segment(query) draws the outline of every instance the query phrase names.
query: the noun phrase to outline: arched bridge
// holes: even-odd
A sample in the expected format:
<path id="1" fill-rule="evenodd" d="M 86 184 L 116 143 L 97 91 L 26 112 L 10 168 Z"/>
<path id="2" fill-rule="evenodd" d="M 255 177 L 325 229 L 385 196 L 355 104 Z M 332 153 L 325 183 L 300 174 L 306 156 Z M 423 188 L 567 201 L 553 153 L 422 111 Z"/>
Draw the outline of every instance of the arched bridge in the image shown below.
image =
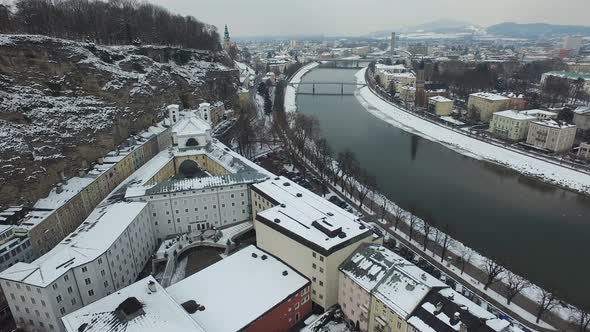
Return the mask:
<path id="1" fill-rule="evenodd" d="M 368 85 L 365 83 L 343 82 L 301 82 L 299 83 L 289 83 L 288 85 L 292 86 L 298 90 L 296 93 L 302 95 L 355 95 L 351 92 L 344 92 L 344 86 L 355 86 L 359 89 Z M 325 86 L 325 85 L 340 86 L 340 93 L 333 92 L 335 93 L 316 92 L 316 85 Z M 312 85 L 312 92 L 300 92 L 297 88 L 301 85 Z"/>

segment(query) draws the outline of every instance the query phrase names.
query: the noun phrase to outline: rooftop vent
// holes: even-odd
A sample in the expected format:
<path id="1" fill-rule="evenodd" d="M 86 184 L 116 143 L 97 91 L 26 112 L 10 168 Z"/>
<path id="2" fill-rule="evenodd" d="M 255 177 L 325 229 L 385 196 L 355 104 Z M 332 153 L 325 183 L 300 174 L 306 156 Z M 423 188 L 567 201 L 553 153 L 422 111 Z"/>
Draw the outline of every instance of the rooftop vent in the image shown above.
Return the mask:
<path id="1" fill-rule="evenodd" d="M 257 258 L 259 256 L 255 253 L 253 253 L 251 254 L 253 258 Z"/>
<path id="2" fill-rule="evenodd" d="M 366 228 L 366 226 L 362 224 L 359 226 L 360 227 L 358 228 L 362 230 Z"/>
<path id="3" fill-rule="evenodd" d="M 290 183 L 289 182 L 285 182 L 282 184 L 286 187 L 290 186 Z"/>
<path id="4" fill-rule="evenodd" d="M 285 205 L 284 203 L 280 205 L 283 209 L 284 208 L 286 207 L 286 203 Z"/>
<path id="5" fill-rule="evenodd" d="M 120 304 L 115 310 L 115 314 L 122 322 L 127 322 L 139 316 L 144 314 L 143 307 L 144 306 L 137 298 L 133 297 L 129 297 Z"/>
<path id="6" fill-rule="evenodd" d="M 278 224 L 279 222 L 280 224 L 280 219 L 276 218 L 275 217 L 274 222 Z"/>
<path id="7" fill-rule="evenodd" d="M 338 234 L 338 237 L 342 239 L 346 237 L 346 233 L 344 232 L 342 232 Z"/>
<path id="8" fill-rule="evenodd" d="M 441 311 L 442 312 L 443 307 L 443 303 L 442 302 L 438 302 L 436 305 L 434 313 L 434 315 L 438 315 Z"/>
<path id="9" fill-rule="evenodd" d="M 263 260 L 265 260 L 269 257 L 266 255 L 262 255 L 261 258 Z"/>
<path id="10" fill-rule="evenodd" d="M 302 197 L 302 194 L 301 193 L 297 193 L 296 196 L 298 197 Z"/>
<path id="11" fill-rule="evenodd" d="M 149 291 L 153 293 L 157 292 L 157 289 L 155 281 L 151 280 L 148 283 L 148 287 Z"/>
<path id="12" fill-rule="evenodd" d="M 427 277 L 425 273 L 422 273 L 420 276 L 422 280 L 426 281 L 427 279 Z"/>
<path id="13" fill-rule="evenodd" d="M 325 213 L 329 216 L 333 216 L 335 215 L 331 212 L 330 212 Z"/>
<path id="14" fill-rule="evenodd" d="M 275 177 L 275 180 L 280 180 L 280 177 Z"/>
<path id="15" fill-rule="evenodd" d="M 332 238 L 339 236 L 340 233 L 342 233 L 342 229 L 341 227 L 337 227 L 331 224 L 326 222 L 325 220 L 320 220 L 322 221 L 314 221 L 312 222 L 312 226 L 319 230 L 323 233 Z"/>
<path id="16" fill-rule="evenodd" d="M 408 285 L 407 283 L 405 289 L 409 291 L 413 291 L 415 288 L 416 287 L 412 284 L 408 283 Z"/>
<path id="17" fill-rule="evenodd" d="M 450 318 L 450 324 L 453 326 L 457 325 L 460 321 L 460 314 L 459 312 L 455 312 L 452 318 Z"/>
<path id="18" fill-rule="evenodd" d="M 205 309 L 205 307 L 204 306 L 197 303 L 193 300 L 189 300 L 185 302 L 180 305 L 188 312 L 186 313 L 192 314 L 196 312 L 197 311 L 204 311 Z"/>
<path id="19" fill-rule="evenodd" d="M 78 327 L 77 331 L 80 332 L 84 332 L 86 328 L 88 325 L 88 323 L 84 323 Z"/>
<path id="20" fill-rule="evenodd" d="M 282 273 L 283 276 L 287 276 L 288 275 L 288 271 L 286 270 L 285 269 Z"/>

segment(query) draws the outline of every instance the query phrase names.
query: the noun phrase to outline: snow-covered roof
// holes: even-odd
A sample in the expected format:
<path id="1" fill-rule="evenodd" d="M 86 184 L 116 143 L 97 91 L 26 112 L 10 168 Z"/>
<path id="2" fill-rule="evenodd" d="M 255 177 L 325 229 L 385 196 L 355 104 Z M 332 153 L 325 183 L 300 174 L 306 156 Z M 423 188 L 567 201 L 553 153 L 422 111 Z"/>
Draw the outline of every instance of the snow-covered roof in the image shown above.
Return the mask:
<path id="1" fill-rule="evenodd" d="M 167 150 L 162 151 L 146 163 L 130 176 L 120 187 L 125 187 L 125 197 L 129 198 L 132 197 L 144 196 L 148 190 L 153 193 L 199 189 L 216 186 L 257 181 L 270 177 L 271 173 L 244 157 L 233 151 L 223 144 L 215 140 L 205 147 L 197 147 L 187 150 L 181 150 L 177 147 L 171 147 Z M 223 176 L 215 176 L 203 178 L 179 180 L 171 180 L 161 184 L 150 183 L 150 181 L 156 174 L 177 157 L 193 156 L 204 155 L 225 169 L 230 174 Z"/>
<path id="2" fill-rule="evenodd" d="M 406 260 L 392 251 L 380 245 L 371 245 L 362 247 L 344 262 L 340 265 L 340 271 L 364 289 L 369 292 L 385 277 L 395 264 L 407 263 Z"/>
<path id="3" fill-rule="evenodd" d="M 435 102 L 450 102 L 454 101 L 450 99 L 443 96 L 433 96 L 428 99 Z"/>
<path id="4" fill-rule="evenodd" d="M 471 96 L 477 97 L 493 101 L 501 101 L 510 100 L 507 97 L 497 94 L 485 92 L 479 92 L 475 93 L 469 95 Z"/>
<path id="5" fill-rule="evenodd" d="M 71 332 L 161 332 L 165 331 L 174 332 L 204 332 L 205 330 L 196 322 L 190 316 L 180 304 L 174 301 L 164 289 L 151 275 L 141 280 L 67 315 L 62 318 L 66 331 Z M 121 305 L 126 301 L 136 301 L 128 299 L 136 299 L 141 305 L 141 314 L 129 319 L 121 319 L 118 313 L 121 309 Z M 147 287 L 151 283 L 152 291 Z M 83 324 L 84 328 L 80 329 Z"/>
<path id="6" fill-rule="evenodd" d="M 529 110 L 525 110 L 520 112 L 527 115 L 530 115 L 535 116 L 540 115 L 544 115 L 550 117 L 557 117 L 558 114 L 554 112 L 544 110 L 536 109 L 533 109 Z"/>
<path id="7" fill-rule="evenodd" d="M 190 116 L 184 117 L 173 125 L 172 132 L 176 133 L 177 136 L 192 136 L 203 135 L 209 130 L 211 130 L 211 125 L 202 119 L 193 115 L 194 116 Z"/>
<path id="8" fill-rule="evenodd" d="M 581 115 L 590 115 L 590 106 L 581 106 L 575 109 L 574 112 L 575 113 Z"/>
<path id="9" fill-rule="evenodd" d="M 290 180 L 281 176 L 253 185 L 253 190 L 275 204 L 274 207 L 258 213 L 256 219 L 268 226 L 321 253 L 326 256 L 339 249 L 352 241 L 373 235 L 369 226 L 354 215 L 348 212 Z"/>
<path id="10" fill-rule="evenodd" d="M 251 245 L 195 274 L 169 287 L 167 291 L 178 304 L 193 300 L 206 308 L 201 311 L 197 311 L 189 315 L 208 332 L 231 332 L 241 330 L 289 297 L 309 284 L 309 280 L 276 258 L 255 246 Z"/>
<path id="11" fill-rule="evenodd" d="M 120 202 L 96 208 L 83 223 L 56 246 L 52 250 L 30 263 L 18 263 L 0 273 L 0 278 L 21 282 L 40 287 L 46 287 L 70 269 L 83 265 L 94 260 L 104 253 L 146 207 L 148 203 L 140 202 Z"/>
<path id="12" fill-rule="evenodd" d="M 375 289 L 374 293 L 377 298 L 403 318 L 407 319 L 408 317 L 433 288 L 444 288 L 449 286 L 430 275 L 412 263 L 407 262 L 404 264 L 395 265 L 393 270 Z"/>
<path id="13" fill-rule="evenodd" d="M 492 115 L 495 117 L 503 117 L 515 120 L 528 121 L 526 120 L 532 121 L 537 119 L 535 115 L 530 115 L 524 112 L 520 112 L 516 110 L 507 110 L 505 111 L 496 112 Z"/>
<path id="14" fill-rule="evenodd" d="M 554 119 L 546 119 L 548 120 L 543 120 L 531 122 L 534 124 L 546 127 L 552 128 L 565 129 L 574 128 L 577 126 L 574 124 L 570 124 L 565 122 L 553 120 Z"/>

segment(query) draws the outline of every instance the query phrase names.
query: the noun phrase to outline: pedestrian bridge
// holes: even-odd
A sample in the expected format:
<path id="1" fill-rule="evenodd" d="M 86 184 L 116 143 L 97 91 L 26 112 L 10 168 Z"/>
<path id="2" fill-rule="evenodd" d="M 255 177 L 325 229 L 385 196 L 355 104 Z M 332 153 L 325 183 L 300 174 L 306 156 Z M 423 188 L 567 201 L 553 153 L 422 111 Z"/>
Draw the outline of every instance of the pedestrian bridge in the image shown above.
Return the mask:
<path id="1" fill-rule="evenodd" d="M 342 95 L 340 96 L 347 95 L 354 95 L 353 92 L 344 92 L 344 86 L 356 86 L 357 88 L 361 88 L 367 86 L 367 83 L 344 82 L 301 82 L 299 83 L 289 83 L 289 85 L 297 89 L 297 94 L 302 95 Z M 329 86 L 340 87 L 339 92 L 328 92 L 330 93 L 324 92 L 316 91 L 316 85 L 323 86 Z M 312 85 L 312 92 L 306 91 L 300 91 L 297 88 L 302 85 L 305 86 Z"/>

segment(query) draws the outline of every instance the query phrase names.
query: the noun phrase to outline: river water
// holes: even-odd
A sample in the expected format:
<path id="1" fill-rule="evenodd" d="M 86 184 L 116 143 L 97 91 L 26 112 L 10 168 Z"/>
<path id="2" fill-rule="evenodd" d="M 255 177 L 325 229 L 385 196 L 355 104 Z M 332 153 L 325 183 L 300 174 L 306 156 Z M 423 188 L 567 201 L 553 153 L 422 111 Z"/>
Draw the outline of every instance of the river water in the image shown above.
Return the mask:
<path id="1" fill-rule="evenodd" d="M 590 198 L 579 194 L 542 183 L 500 166 L 466 157 L 443 146 L 397 128 L 373 116 L 352 96 L 297 95 L 298 111 L 316 116 L 320 119 L 321 132 L 336 152 L 348 147 L 355 153 L 362 166 L 376 176 L 380 192 L 404 208 L 416 207 L 418 216 L 430 215 L 438 225 L 450 225 L 455 238 L 485 255 L 498 258 L 513 271 L 544 287 L 557 289 L 563 299 L 590 310 Z M 310 71 L 301 82 L 355 82 L 355 70 L 318 68 Z M 341 86 L 316 86 L 316 92 L 339 93 Z M 311 85 L 301 85 L 299 92 L 312 92 Z M 355 88 L 344 86 L 344 92 L 352 92 Z"/>

